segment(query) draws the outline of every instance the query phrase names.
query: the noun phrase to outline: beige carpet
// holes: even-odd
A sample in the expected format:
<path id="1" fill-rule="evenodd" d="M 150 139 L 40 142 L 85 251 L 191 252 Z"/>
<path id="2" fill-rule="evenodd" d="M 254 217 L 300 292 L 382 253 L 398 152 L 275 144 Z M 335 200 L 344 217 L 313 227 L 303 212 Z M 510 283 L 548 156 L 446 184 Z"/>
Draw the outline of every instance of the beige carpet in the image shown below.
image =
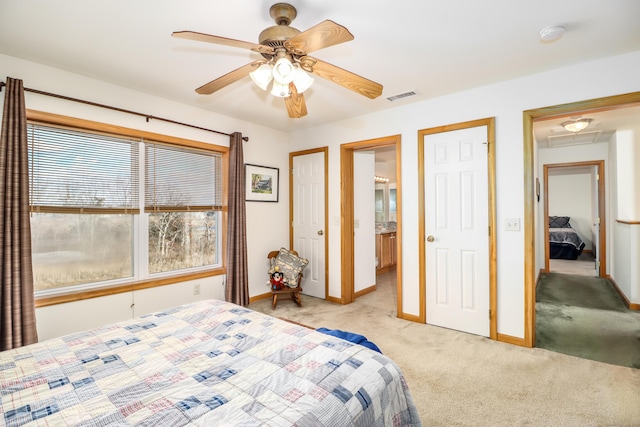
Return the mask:
<path id="1" fill-rule="evenodd" d="M 593 253 L 587 252 L 583 252 L 576 260 L 554 259 L 549 259 L 549 271 L 557 273 L 571 274 L 589 276 L 596 276 L 598 275 L 595 264 Z"/>
<path id="2" fill-rule="evenodd" d="M 395 291 L 391 281 L 382 280 L 377 291 L 362 297 L 352 304 L 344 306 L 302 295 L 303 307 L 297 307 L 292 301 L 283 299 L 273 311 L 270 300 L 262 300 L 251 304 L 249 308 L 311 326 L 343 330 L 362 334 L 379 346 L 384 353 L 396 361 L 404 373 L 417 406 L 424 426 L 640 426 L 640 370 L 581 359 L 541 349 L 529 349 L 490 340 L 486 338 L 432 326 L 396 319 Z"/>

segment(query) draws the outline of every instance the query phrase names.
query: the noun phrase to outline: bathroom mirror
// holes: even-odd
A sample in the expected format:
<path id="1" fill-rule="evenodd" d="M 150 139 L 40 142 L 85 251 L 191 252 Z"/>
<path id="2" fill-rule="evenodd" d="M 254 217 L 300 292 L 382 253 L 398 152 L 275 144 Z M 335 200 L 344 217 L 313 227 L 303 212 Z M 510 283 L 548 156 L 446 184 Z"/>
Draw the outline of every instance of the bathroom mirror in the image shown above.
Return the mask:
<path id="1" fill-rule="evenodd" d="M 396 183 L 376 183 L 375 188 L 375 222 L 382 222 L 397 221 L 396 202 Z"/>

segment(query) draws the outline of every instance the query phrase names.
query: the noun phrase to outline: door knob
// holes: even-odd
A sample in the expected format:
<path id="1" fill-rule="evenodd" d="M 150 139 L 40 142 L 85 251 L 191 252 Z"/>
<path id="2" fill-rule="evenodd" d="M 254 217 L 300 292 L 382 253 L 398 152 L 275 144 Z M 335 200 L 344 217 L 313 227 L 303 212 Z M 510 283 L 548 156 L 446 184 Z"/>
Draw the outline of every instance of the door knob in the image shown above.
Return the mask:
<path id="1" fill-rule="evenodd" d="M 430 242 L 434 242 L 435 239 L 433 235 L 429 235 L 428 237 L 427 235 L 427 241 Z"/>
<path id="2" fill-rule="evenodd" d="M 318 230 L 317 233 L 318 235 L 322 236 L 323 234 L 323 230 Z"/>

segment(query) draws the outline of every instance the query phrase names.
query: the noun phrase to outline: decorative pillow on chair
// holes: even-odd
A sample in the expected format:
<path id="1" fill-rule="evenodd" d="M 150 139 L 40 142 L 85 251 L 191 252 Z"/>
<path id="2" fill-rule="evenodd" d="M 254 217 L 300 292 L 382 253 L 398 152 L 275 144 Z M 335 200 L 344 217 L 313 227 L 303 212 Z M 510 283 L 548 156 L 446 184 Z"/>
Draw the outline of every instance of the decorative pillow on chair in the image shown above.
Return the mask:
<path id="1" fill-rule="evenodd" d="M 568 216 L 549 216 L 549 227 L 552 228 L 571 228 L 570 224 L 569 223 L 570 217 Z"/>
<path id="2" fill-rule="evenodd" d="M 298 281 L 300 273 L 304 270 L 308 263 L 307 259 L 299 257 L 290 251 L 284 248 L 281 248 L 275 260 L 275 264 L 280 267 L 280 271 L 282 271 L 286 280 L 287 285 L 294 288 L 298 286 Z"/>

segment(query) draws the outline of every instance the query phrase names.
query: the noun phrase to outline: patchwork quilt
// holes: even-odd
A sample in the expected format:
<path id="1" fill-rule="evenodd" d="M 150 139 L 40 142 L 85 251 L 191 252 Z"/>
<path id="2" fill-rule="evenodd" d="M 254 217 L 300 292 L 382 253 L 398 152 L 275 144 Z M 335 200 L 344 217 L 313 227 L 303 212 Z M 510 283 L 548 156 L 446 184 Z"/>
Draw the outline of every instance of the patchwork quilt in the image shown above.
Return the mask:
<path id="1" fill-rule="evenodd" d="M 129 426 L 337 426 L 421 426 L 418 415 L 403 375 L 391 359 L 365 347 L 226 302 L 211 300 L 172 308 L 142 317 L 0 353 L 0 426 Z"/>

